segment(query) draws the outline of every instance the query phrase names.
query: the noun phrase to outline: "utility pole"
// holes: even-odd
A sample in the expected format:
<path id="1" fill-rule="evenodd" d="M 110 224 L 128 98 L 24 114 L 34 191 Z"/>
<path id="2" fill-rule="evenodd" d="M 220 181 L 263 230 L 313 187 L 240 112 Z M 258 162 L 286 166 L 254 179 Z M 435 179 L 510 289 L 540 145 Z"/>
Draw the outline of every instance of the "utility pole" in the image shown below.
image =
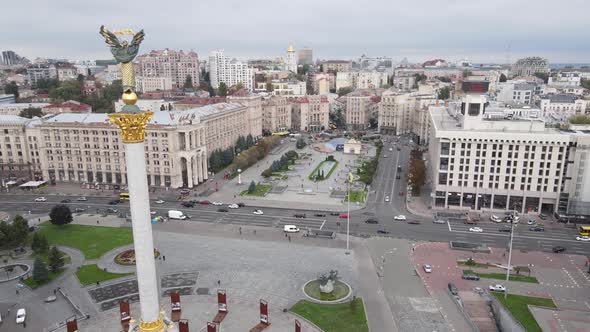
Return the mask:
<path id="1" fill-rule="evenodd" d="M 514 227 L 515 229 L 514 223 L 514 219 L 513 217 L 511 224 L 511 228 L 509 246 L 508 264 L 507 268 L 506 279 L 506 287 L 504 294 L 505 300 L 507 299 L 508 291 L 507 285 L 508 285 L 510 273 L 511 265 L 511 261 L 512 249 L 513 241 Z"/>
<path id="2" fill-rule="evenodd" d="M 349 254 L 349 239 L 350 219 L 350 205 L 351 195 L 350 197 L 351 191 L 350 193 L 352 179 L 353 179 L 352 173 L 348 173 L 348 190 L 347 201 L 348 199 L 347 206 L 347 227 L 346 246 L 346 254 Z"/>

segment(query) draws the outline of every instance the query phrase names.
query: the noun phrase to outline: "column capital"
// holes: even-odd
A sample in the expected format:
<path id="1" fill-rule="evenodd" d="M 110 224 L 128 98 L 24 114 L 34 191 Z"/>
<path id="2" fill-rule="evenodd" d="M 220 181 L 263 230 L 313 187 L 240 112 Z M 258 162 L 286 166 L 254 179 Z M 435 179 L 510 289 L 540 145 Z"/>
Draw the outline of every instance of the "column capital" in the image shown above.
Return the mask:
<path id="1" fill-rule="evenodd" d="M 139 143 L 144 141 L 145 131 L 145 127 L 148 121 L 150 121 L 153 115 L 153 112 L 143 112 L 139 113 L 113 113 L 108 115 L 110 122 L 119 126 L 122 132 L 122 138 L 124 143 Z"/>

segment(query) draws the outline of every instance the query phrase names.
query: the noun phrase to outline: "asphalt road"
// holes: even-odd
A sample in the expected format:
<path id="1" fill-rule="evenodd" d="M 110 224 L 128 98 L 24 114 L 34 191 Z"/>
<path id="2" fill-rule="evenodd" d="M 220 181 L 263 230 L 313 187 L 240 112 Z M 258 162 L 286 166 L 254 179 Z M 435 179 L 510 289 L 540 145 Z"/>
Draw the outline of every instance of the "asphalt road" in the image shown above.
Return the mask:
<path id="1" fill-rule="evenodd" d="M 481 222 L 478 226 L 484 229 L 484 233 L 474 233 L 469 231 L 470 226 L 460 223 L 434 224 L 431 218 L 411 215 L 405 208 L 405 197 L 398 194 L 403 191 L 405 196 L 410 146 L 407 139 L 394 143 L 390 137 L 383 147 L 378 170 L 365 208 L 351 213 L 350 233 L 359 236 L 388 236 L 413 240 L 440 241 L 463 241 L 479 243 L 502 248 L 508 247 L 509 233 L 498 232 L 499 225 L 488 221 Z M 318 212 L 299 209 L 271 208 L 262 208 L 264 215 L 255 215 L 251 212 L 258 207 L 253 206 L 231 209 L 227 212 L 217 212 L 219 206 L 198 204 L 192 208 L 185 208 L 176 201 L 156 205 L 155 198 L 151 201 L 151 209 L 159 215 L 165 216 L 168 210 L 180 210 L 192 217 L 188 222 L 195 221 L 215 223 L 274 227 L 282 227 L 286 225 L 296 225 L 300 228 L 318 228 L 342 233 L 346 232 L 346 220 L 326 213 L 326 216 L 314 216 Z M 526 225 L 520 225 L 515 228 L 513 247 L 517 250 L 533 250 L 550 251 L 552 247 L 559 245 L 566 247 L 568 253 L 590 255 L 590 242 L 575 241 L 577 230 L 560 227 L 548 228 L 543 232 L 531 232 Z M 62 196 L 47 196 L 48 202 L 35 202 L 31 195 L 0 195 L 0 211 L 6 211 L 13 214 L 44 214 L 66 197 Z M 69 204 L 72 208 L 81 207 L 89 213 L 97 213 L 97 209 L 102 210 L 110 207 L 128 212 L 128 203 L 109 205 L 109 201 L 115 198 L 97 197 L 88 197 L 88 202 L 78 202 L 75 197 L 67 197 L 72 200 Z M 407 216 L 408 220 L 419 221 L 420 225 L 392 220 L 394 215 L 403 214 Z M 366 224 L 366 220 L 372 217 L 378 220 L 379 224 Z M 294 218 L 295 213 L 305 213 L 307 218 Z M 402 166 L 402 171 L 398 172 L 397 165 Z M 227 204 L 238 202 L 223 202 Z"/>

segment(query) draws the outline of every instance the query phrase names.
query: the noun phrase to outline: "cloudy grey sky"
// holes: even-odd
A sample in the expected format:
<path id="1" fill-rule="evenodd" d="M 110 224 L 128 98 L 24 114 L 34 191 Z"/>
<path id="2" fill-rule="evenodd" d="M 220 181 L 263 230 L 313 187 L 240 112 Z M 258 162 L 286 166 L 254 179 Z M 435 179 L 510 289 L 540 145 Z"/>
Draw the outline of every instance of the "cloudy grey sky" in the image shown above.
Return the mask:
<path id="1" fill-rule="evenodd" d="M 363 54 L 392 56 L 396 61 L 406 57 L 411 61 L 422 61 L 437 57 L 453 60 L 467 58 L 474 62 L 506 62 L 509 44 L 511 61 L 523 55 L 537 55 L 546 57 L 552 62 L 590 62 L 590 32 L 587 15 L 590 11 L 590 0 L 363 0 L 166 0 L 127 0 L 16 0 L 3 3 L 0 24 L 0 50 L 11 49 L 31 59 L 38 57 L 53 57 L 75 59 L 110 58 L 110 53 L 98 33 L 99 25 L 104 24 L 111 30 L 124 28 L 145 29 L 146 35 L 141 52 L 164 48 L 194 50 L 203 58 L 211 49 L 222 48 L 231 56 L 242 58 L 253 57 L 270 58 L 283 55 L 291 40 L 296 48 L 306 46 L 314 48 L 314 57 L 329 58 L 353 58 Z"/>

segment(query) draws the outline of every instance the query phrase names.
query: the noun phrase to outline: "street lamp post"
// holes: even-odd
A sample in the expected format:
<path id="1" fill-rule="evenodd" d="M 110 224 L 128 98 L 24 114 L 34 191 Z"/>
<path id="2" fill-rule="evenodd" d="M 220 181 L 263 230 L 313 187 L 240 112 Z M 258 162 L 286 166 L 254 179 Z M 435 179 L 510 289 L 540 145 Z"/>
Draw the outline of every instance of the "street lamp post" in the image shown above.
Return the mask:
<path id="1" fill-rule="evenodd" d="M 241 174 L 242 170 L 240 169 L 237 170 L 238 174 L 238 184 L 240 185 L 242 184 L 241 179 Z"/>
<path id="2" fill-rule="evenodd" d="M 511 264 L 512 247 L 513 243 L 514 225 L 514 218 L 511 223 L 511 230 L 510 235 L 509 248 L 508 263 L 506 277 L 506 288 L 504 293 L 505 301 L 507 298 L 508 290 L 507 288 L 510 274 Z"/>
<path id="3" fill-rule="evenodd" d="M 350 219 L 350 199 L 351 201 L 350 193 L 352 178 L 352 173 L 348 173 L 348 181 L 347 208 L 347 227 L 346 246 L 346 254 L 349 254 L 349 239 Z"/>

